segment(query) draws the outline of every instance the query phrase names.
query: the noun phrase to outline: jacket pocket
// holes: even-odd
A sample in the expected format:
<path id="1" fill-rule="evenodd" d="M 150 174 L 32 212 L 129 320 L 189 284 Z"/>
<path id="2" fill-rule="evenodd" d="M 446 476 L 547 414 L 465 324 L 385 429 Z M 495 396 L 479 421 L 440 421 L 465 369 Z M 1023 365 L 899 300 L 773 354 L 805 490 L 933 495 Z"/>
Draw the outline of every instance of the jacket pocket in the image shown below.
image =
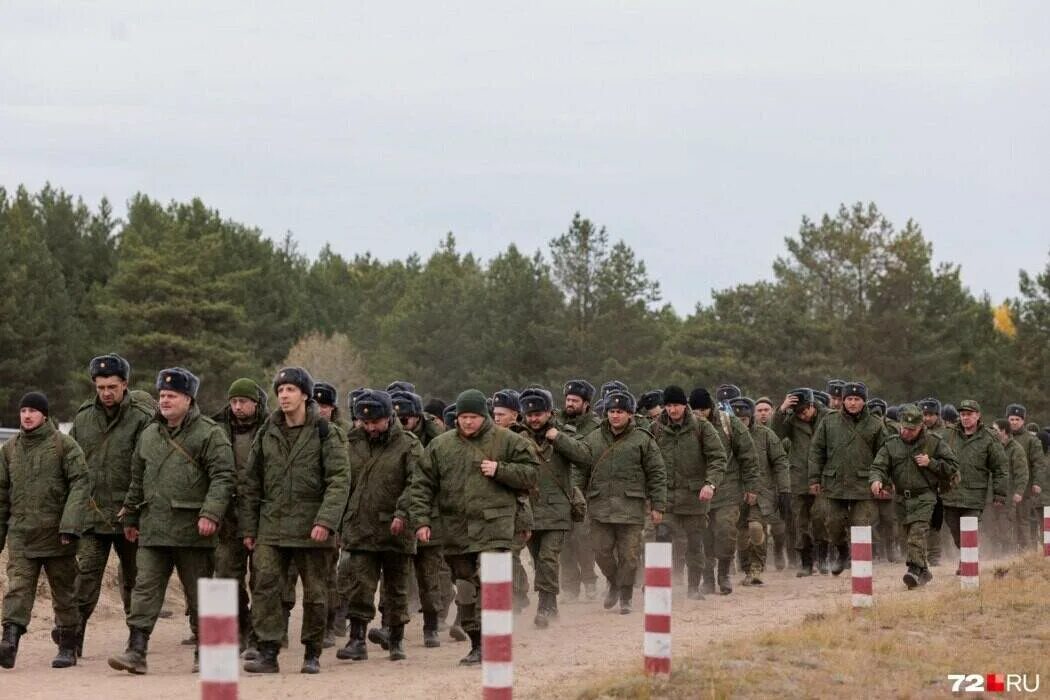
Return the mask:
<path id="1" fill-rule="evenodd" d="M 190 510 L 199 511 L 203 506 L 203 501 L 197 501 L 189 500 L 171 499 L 171 506 L 173 510 Z"/>
<path id="2" fill-rule="evenodd" d="M 645 493 L 643 489 L 635 487 L 629 487 L 624 490 L 624 496 L 628 498 L 632 498 L 645 499 Z"/>

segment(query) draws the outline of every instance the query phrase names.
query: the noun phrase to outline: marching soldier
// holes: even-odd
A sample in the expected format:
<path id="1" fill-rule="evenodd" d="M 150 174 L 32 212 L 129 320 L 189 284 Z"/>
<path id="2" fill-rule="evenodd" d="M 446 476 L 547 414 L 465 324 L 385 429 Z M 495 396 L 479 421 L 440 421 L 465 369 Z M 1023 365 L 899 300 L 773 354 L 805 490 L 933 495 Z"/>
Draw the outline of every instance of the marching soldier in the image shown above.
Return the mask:
<path id="1" fill-rule="evenodd" d="M 564 542 L 560 559 L 561 587 L 567 600 L 573 601 L 577 599 L 582 585 L 585 598 L 589 601 L 594 600 L 597 594 L 594 552 L 590 542 L 590 520 L 588 515 L 580 522 L 573 522 Z M 600 427 L 602 421 L 591 411 L 591 403 L 595 393 L 593 385 L 583 379 L 574 379 L 566 383 L 563 391 L 564 407 L 560 417 L 563 425 L 572 427 L 577 438 L 581 438 Z"/>
<path id="2" fill-rule="evenodd" d="M 1027 457 L 1024 449 L 1011 433 L 1009 422 L 1005 419 L 999 419 L 994 422 L 995 430 L 1006 456 L 1006 488 L 1013 502 L 1004 507 L 996 508 L 991 502 L 991 496 L 989 492 L 985 512 L 990 517 L 992 530 L 1003 552 L 1010 554 L 1025 550 L 1018 538 L 1017 518 L 1021 513 L 1018 508 L 1023 501 L 1029 479 L 1029 470 Z"/>
<path id="3" fill-rule="evenodd" d="M 1038 536 L 1042 520 L 1041 503 L 1041 484 L 1047 469 L 1046 460 L 1041 443 L 1037 435 L 1026 430 L 1025 421 L 1027 414 L 1026 408 L 1020 404 L 1010 404 L 1007 408 L 1007 418 L 1011 434 L 1025 452 L 1029 469 L 1028 478 L 1024 491 L 1024 500 L 1020 503 L 1011 503 L 1008 507 L 1015 509 L 1016 535 L 1019 549 L 1026 550 Z"/>

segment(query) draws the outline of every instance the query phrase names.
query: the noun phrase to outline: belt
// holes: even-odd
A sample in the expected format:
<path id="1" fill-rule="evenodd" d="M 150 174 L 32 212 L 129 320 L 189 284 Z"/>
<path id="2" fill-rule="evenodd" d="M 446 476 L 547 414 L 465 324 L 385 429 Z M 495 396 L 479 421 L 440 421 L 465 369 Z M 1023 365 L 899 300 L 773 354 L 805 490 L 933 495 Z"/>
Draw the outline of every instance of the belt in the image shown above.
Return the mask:
<path id="1" fill-rule="evenodd" d="M 921 495 L 927 493 L 931 493 L 933 489 L 927 488 L 918 488 L 916 489 L 904 490 L 901 492 L 904 498 L 906 499 Z"/>

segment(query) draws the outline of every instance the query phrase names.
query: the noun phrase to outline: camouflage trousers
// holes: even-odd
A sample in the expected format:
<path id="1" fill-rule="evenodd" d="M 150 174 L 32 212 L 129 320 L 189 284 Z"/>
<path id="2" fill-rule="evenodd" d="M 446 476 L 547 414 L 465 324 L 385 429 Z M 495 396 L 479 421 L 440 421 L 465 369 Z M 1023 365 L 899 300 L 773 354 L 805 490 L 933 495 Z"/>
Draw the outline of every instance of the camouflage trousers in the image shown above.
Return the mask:
<path id="1" fill-rule="evenodd" d="M 610 585 L 616 587 L 633 586 L 642 557 L 643 525 L 607 523 L 593 521 L 590 523 L 591 539 L 597 564 Z"/>
<path id="2" fill-rule="evenodd" d="M 437 613 L 441 619 L 447 616 L 450 606 L 455 597 L 454 581 L 440 545 L 430 545 L 428 546 L 417 546 L 417 553 L 412 557 L 416 582 L 418 587 L 421 613 Z"/>
<path id="3" fill-rule="evenodd" d="M 244 547 L 242 538 L 240 538 L 235 527 L 231 527 L 228 521 L 219 528 L 214 556 L 216 577 L 232 579 L 237 582 L 238 594 L 238 627 L 243 641 L 251 630 L 250 603 L 248 588 L 248 577 L 251 553 Z"/>
<path id="4" fill-rule="evenodd" d="M 538 592 L 546 592 L 557 595 L 559 591 L 559 573 L 560 555 L 566 531 L 562 530 L 534 530 L 527 545 L 533 560 L 535 570 L 534 579 L 534 589 Z"/>
<path id="5" fill-rule="evenodd" d="M 477 593 L 480 589 L 480 555 L 477 553 L 445 554 L 446 561 L 457 584 L 457 593 L 456 600 L 458 611 L 458 618 L 463 629 L 468 633 L 481 631 L 481 618 L 478 609 Z"/>
<path id="6" fill-rule="evenodd" d="M 137 552 L 137 576 L 131 599 L 131 611 L 127 618 L 127 627 L 152 632 L 164 602 L 165 594 L 172 572 L 176 572 L 184 591 L 191 630 L 196 637 L 198 616 L 197 581 L 201 578 L 211 577 L 214 571 L 214 552 L 212 548 L 202 547 L 162 547 L 140 546 Z"/>
<path id="7" fill-rule="evenodd" d="M 731 559 L 736 551 L 738 525 L 741 505 L 729 505 L 710 510 L 708 517 L 710 526 L 703 531 L 703 536 L 705 556 L 704 568 L 710 568 L 714 566 L 716 559 Z"/>
<path id="8" fill-rule="evenodd" d="M 795 494 L 792 499 L 793 503 L 794 523 L 794 538 L 795 546 L 798 551 L 810 551 L 815 543 L 828 541 L 827 520 L 827 500 L 823 495 L 801 494 Z"/>
<path id="9" fill-rule="evenodd" d="M 663 522 L 670 532 L 674 549 L 684 549 L 684 561 L 687 568 L 688 586 L 694 588 L 700 584 L 701 574 L 704 567 L 704 555 L 703 533 L 708 527 L 708 515 L 680 515 L 673 513 L 665 513 Z M 677 554 L 673 559 L 678 560 Z"/>
<path id="10" fill-rule="evenodd" d="M 758 504 L 752 505 L 744 504 L 740 511 L 740 533 L 739 545 L 744 572 L 754 575 L 760 574 L 764 571 L 767 547 L 766 540 L 766 527 L 771 516 L 764 516 Z"/>
<path id="11" fill-rule="evenodd" d="M 301 638 L 303 644 L 321 648 L 325 634 L 328 593 L 330 577 L 329 570 L 337 551 L 333 548 L 281 547 L 273 545 L 258 544 L 253 552 L 252 599 L 251 613 L 253 629 L 260 642 L 279 643 L 286 630 L 284 606 L 287 590 L 289 569 L 292 564 L 303 583 L 303 616 Z M 293 595 L 294 602 L 294 579 L 292 579 Z"/>
<path id="12" fill-rule="evenodd" d="M 512 554 L 512 584 L 513 596 L 515 601 L 527 601 L 527 596 L 529 588 L 529 582 L 527 573 L 524 568 L 521 561 L 521 553 L 526 547 L 526 543 L 522 535 L 518 532 L 516 532 L 511 550 Z"/>
<path id="13" fill-rule="evenodd" d="M 589 517 L 582 522 L 573 522 L 570 529 L 566 534 L 564 538 L 560 559 L 561 589 L 571 594 L 579 595 L 581 584 L 594 584 L 597 579 L 595 568 L 595 554 L 591 540 L 590 529 L 591 522 Z"/>
<path id="14" fill-rule="evenodd" d="M 344 572 L 349 576 L 347 606 L 347 616 L 356 620 L 368 622 L 375 618 L 376 608 L 374 604 L 376 591 L 381 586 L 381 601 L 382 623 L 384 627 L 403 626 L 409 622 L 408 601 L 408 583 L 410 570 L 412 566 L 412 555 L 400 552 L 351 550 Z"/>
<path id="15" fill-rule="evenodd" d="M 76 578 L 75 593 L 76 604 L 82 621 L 90 618 L 94 611 L 101 592 L 105 570 L 111 549 L 116 553 L 120 566 L 120 589 L 125 615 L 130 614 L 130 603 L 137 573 L 136 560 L 138 545 L 125 539 L 123 534 L 105 534 L 85 533 L 78 542 L 77 559 L 78 574 Z"/>
<path id="16" fill-rule="evenodd" d="M 839 547 L 848 546 L 850 542 L 849 531 L 850 526 L 872 526 L 877 522 L 878 514 L 874 499 L 846 499 L 828 498 L 827 524 L 829 541 L 832 545 Z"/>
<path id="17" fill-rule="evenodd" d="M 55 625 L 60 628 L 75 629 L 80 621 L 74 595 L 77 567 L 74 555 L 43 558 L 28 558 L 23 555 L 21 546 L 11 543 L 7 568 L 7 589 L 3 599 L 2 621 L 4 625 L 13 624 L 25 629 L 29 625 L 37 591 L 39 577 L 42 569 L 47 579 L 51 591 Z"/>
<path id="18" fill-rule="evenodd" d="M 930 565 L 929 556 L 928 539 L 931 520 L 936 503 L 936 496 L 932 493 L 905 499 L 899 496 L 895 503 L 895 512 L 896 520 L 900 525 L 906 563 L 927 569 Z"/>

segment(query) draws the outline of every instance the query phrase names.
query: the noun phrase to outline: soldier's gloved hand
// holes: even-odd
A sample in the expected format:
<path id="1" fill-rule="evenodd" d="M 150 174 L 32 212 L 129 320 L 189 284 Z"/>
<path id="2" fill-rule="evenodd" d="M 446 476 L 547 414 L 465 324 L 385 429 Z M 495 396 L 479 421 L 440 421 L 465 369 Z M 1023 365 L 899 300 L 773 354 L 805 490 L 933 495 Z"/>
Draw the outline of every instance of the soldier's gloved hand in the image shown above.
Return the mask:
<path id="1" fill-rule="evenodd" d="M 218 528 L 218 524 L 206 517 L 203 516 L 198 519 L 198 531 L 201 536 L 208 537 L 214 535 Z"/>
<path id="2" fill-rule="evenodd" d="M 791 520 L 792 514 L 792 495 L 789 493 L 780 493 L 778 496 L 778 509 L 781 519 L 786 522 Z"/>
<path id="3" fill-rule="evenodd" d="M 390 531 L 392 535 L 396 536 L 400 536 L 403 532 L 405 528 L 406 523 L 404 519 L 400 517 L 394 517 L 391 522 L 390 527 Z"/>
<path id="4" fill-rule="evenodd" d="M 416 531 L 416 537 L 419 542 L 426 543 L 430 542 L 431 538 L 431 530 L 429 526 L 420 526 Z"/>

